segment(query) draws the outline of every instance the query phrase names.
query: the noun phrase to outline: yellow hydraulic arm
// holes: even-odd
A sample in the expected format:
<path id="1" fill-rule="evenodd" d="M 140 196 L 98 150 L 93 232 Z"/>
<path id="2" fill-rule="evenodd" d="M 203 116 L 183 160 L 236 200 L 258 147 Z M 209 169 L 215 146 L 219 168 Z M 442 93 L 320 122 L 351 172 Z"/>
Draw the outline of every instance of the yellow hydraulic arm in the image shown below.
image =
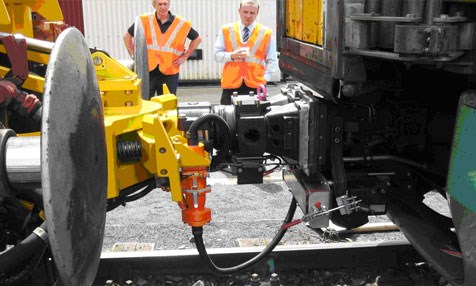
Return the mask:
<path id="1" fill-rule="evenodd" d="M 184 197 L 181 184 L 183 173 L 188 171 L 187 178 L 195 176 L 204 177 L 203 168 L 207 169 L 210 163 L 209 155 L 201 144 L 197 146 L 188 146 L 184 130 L 178 130 L 177 97 L 171 94 L 165 94 L 147 101 L 141 98 L 140 81 L 136 74 L 103 52 L 92 50 L 91 55 L 95 69 L 103 106 L 107 151 L 108 184 L 107 197 L 111 201 L 120 198 L 121 192 L 147 180 L 155 179 L 162 189 L 171 192 L 172 201 L 181 202 Z M 11 36 L 18 33 L 26 37 L 28 47 L 26 56 L 29 61 L 44 65 L 48 64 L 53 43 L 31 39 L 33 33 L 31 12 L 37 12 L 46 19 L 54 21 L 61 20 L 63 16 L 57 0 L 0 0 L 0 10 L 1 20 L 0 31 Z M 46 77 L 31 72 L 20 88 L 42 94 Z M 11 68 L 0 65 L 0 77 L 5 77 Z M 8 54 L 6 49 L 0 40 L 0 53 Z M 199 170 L 190 173 L 190 169 Z"/>

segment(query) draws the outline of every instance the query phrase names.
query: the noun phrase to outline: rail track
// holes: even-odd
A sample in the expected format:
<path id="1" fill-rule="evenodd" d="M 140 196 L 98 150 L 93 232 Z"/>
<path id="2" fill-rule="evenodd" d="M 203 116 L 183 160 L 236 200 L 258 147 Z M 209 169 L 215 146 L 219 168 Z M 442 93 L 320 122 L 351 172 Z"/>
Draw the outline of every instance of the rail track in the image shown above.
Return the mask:
<path id="1" fill-rule="evenodd" d="M 422 258 L 407 241 L 351 243 L 337 243 L 317 245 L 285 246 L 278 246 L 268 257 L 264 259 L 247 272 L 229 276 L 213 276 L 205 267 L 201 261 L 197 251 L 193 249 L 144 252 L 103 253 L 97 276 L 94 285 L 192 285 L 196 286 L 205 285 L 362 285 L 437 285 L 442 282 L 438 275 L 426 264 Z M 254 247 L 250 248 L 232 248 L 210 249 L 209 253 L 216 264 L 222 267 L 228 267 L 244 262 L 259 253 L 262 248 Z M 416 280 L 422 281 L 426 284 L 419 284 Z"/>

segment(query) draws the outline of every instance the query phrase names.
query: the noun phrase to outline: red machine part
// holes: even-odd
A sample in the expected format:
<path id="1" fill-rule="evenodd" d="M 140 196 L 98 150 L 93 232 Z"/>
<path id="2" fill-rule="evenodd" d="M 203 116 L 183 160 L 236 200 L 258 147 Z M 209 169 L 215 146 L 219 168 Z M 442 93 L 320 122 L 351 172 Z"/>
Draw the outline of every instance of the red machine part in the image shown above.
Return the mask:
<path id="1" fill-rule="evenodd" d="M 14 83 L 8 80 L 0 80 L 0 107 L 7 108 L 14 111 L 18 112 L 21 116 L 28 116 L 37 111 L 42 105 L 39 99 L 35 95 L 27 93 L 18 89 Z"/>
<path id="2" fill-rule="evenodd" d="M 0 38 L 3 43 L 7 52 L 7 55 L 10 61 L 11 65 L 11 71 L 6 75 L 11 77 L 16 86 L 20 87 L 27 78 L 28 78 L 29 74 L 27 55 L 27 46 L 25 38 L 16 38 L 12 35 L 11 35 Z"/>
<path id="3" fill-rule="evenodd" d="M 36 95 L 29 94 L 19 89 L 23 83 L 28 78 L 29 74 L 27 55 L 27 46 L 25 38 L 16 38 L 12 35 L 11 35 L 0 38 L 4 45 L 11 65 L 11 69 L 4 78 L 0 80 L 0 107 L 9 109 L 18 113 L 22 116 L 27 116 L 34 115 L 42 105 Z"/>

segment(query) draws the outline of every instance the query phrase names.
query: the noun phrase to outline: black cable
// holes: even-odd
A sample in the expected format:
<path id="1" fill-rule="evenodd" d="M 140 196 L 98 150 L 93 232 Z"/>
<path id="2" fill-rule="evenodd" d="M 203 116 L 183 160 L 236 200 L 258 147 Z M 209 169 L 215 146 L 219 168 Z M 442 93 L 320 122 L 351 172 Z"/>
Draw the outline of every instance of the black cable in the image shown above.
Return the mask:
<path id="1" fill-rule="evenodd" d="M 269 174 L 275 171 L 283 165 L 283 161 L 280 157 L 272 155 L 269 155 L 264 157 L 264 165 L 267 166 L 273 165 L 275 166 L 271 168 L 264 171 L 265 175 Z M 278 162 L 279 163 L 268 164 L 267 161 L 269 160 L 273 160 L 271 161 L 277 160 Z"/>
<path id="2" fill-rule="evenodd" d="M 155 178 L 153 177 L 149 179 L 126 188 L 120 191 L 121 194 L 122 195 L 114 199 L 108 200 L 107 205 L 107 211 L 111 211 L 121 205 L 125 204 L 126 202 L 130 202 L 134 201 L 143 197 L 152 191 L 156 187 L 155 182 Z M 142 189 L 142 191 L 134 195 L 134 193 Z"/>
<path id="3" fill-rule="evenodd" d="M 124 202 L 131 202 L 142 198 L 151 192 L 155 187 L 156 186 L 148 186 L 140 192 L 129 196 L 125 197 Z"/>
<path id="4" fill-rule="evenodd" d="M 231 130 L 228 124 L 223 118 L 216 114 L 204 114 L 195 120 L 190 126 L 187 132 L 187 136 L 189 140 L 189 145 L 198 144 L 198 137 L 197 133 L 200 127 L 204 124 L 208 122 L 212 122 L 216 124 L 224 140 L 221 149 L 217 153 L 217 155 L 212 158 L 212 162 L 210 166 L 210 171 L 219 171 L 219 168 L 217 168 L 221 163 L 226 161 L 229 152 L 232 145 L 233 137 L 231 133 Z"/>
<path id="5" fill-rule="evenodd" d="M 275 236 L 265 249 L 257 255 L 249 260 L 243 263 L 236 266 L 227 268 L 223 268 L 216 266 L 209 256 L 206 250 L 203 239 L 203 227 L 192 227 L 192 232 L 194 236 L 196 246 L 200 256 L 207 267 L 211 272 L 217 275 L 227 275 L 237 273 L 242 271 L 253 265 L 258 262 L 269 254 L 278 244 L 288 229 L 284 227 L 280 228 Z M 297 204 L 295 199 L 293 198 L 283 224 L 291 222 L 295 212 Z"/>

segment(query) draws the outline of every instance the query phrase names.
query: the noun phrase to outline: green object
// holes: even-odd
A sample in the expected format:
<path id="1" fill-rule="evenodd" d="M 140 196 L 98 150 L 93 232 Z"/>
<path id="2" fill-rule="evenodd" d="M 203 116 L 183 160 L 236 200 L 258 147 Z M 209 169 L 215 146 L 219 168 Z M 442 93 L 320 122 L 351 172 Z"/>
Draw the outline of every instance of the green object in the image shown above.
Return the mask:
<path id="1" fill-rule="evenodd" d="M 476 91 L 467 91 L 461 96 L 458 109 L 451 154 L 450 165 L 447 182 L 447 192 L 451 195 L 452 199 L 456 200 L 472 212 L 476 212 Z"/>

